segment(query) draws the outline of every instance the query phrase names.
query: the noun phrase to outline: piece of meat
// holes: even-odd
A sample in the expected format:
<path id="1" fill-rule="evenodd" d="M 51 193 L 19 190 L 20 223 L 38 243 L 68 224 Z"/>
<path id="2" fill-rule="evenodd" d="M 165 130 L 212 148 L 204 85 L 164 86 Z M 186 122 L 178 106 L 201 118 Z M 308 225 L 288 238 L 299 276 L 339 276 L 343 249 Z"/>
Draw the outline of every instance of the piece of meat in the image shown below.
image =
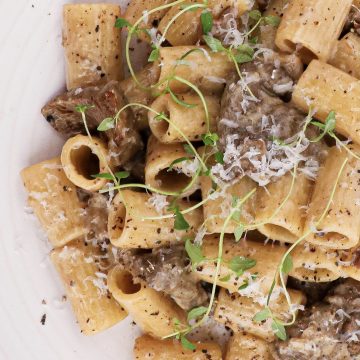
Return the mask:
<path id="1" fill-rule="evenodd" d="M 230 79 L 224 93 L 221 104 L 221 113 L 218 125 L 221 149 L 224 153 L 225 167 L 218 166 L 214 169 L 224 181 L 231 181 L 246 174 L 261 185 L 265 185 L 283 175 L 294 167 L 299 162 L 305 163 L 305 170 L 309 176 L 313 176 L 313 169 L 317 169 L 324 147 L 323 143 L 310 143 L 306 137 L 314 138 L 318 132 L 313 128 L 308 127 L 306 134 L 302 132 L 306 116 L 288 103 L 282 100 L 290 97 L 294 83 L 299 74 L 295 72 L 290 73 L 296 66 L 284 57 L 270 55 L 243 65 L 241 69 L 243 76 L 243 80 L 236 77 Z M 293 146 L 283 146 L 282 141 L 285 141 Z M 297 142 L 299 135 L 303 137 L 301 142 Z"/>
<path id="2" fill-rule="evenodd" d="M 323 301 L 314 305 L 303 313 L 293 326 L 288 330 L 289 340 L 282 342 L 279 341 L 275 343 L 275 347 L 274 358 L 284 360 L 306 360 L 310 359 L 315 360 L 325 359 L 344 360 L 359 359 L 360 351 L 360 283 L 352 279 L 348 279 L 330 291 Z"/>
<path id="3" fill-rule="evenodd" d="M 208 297 L 205 291 L 201 286 L 200 282 L 195 279 L 190 268 L 190 262 L 187 256 L 183 245 L 177 245 L 169 247 L 164 247 L 153 249 L 151 253 L 139 253 L 128 251 L 124 251 L 120 256 L 120 261 L 126 269 L 132 273 L 134 280 L 140 282 L 142 281 L 147 283 L 149 287 L 153 288 L 158 291 L 161 291 L 171 296 L 178 305 L 183 309 L 188 310 L 203 304 L 207 301 Z"/>
<path id="4" fill-rule="evenodd" d="M 360 35 L 360 9 L 359 9 L 354 6 L 352 6 L 350 11 L 346 22 L 344 28 L 344 32 L 346 32 L 353 31 L 359 35 Z"/>
<path id="5" fill-rule="evenodd" d="M 51 100 L 48 104 L 43 107 L 42 114 L 46 119 L 56 130 L 67 138 L 75 135 L 81 133 L 85 134 L 85 127 L 80 113 L 76 111 L 76 105 L 94 105 L 86 111 L 86 122 L 90 132 L 94 132 L 98 126 L 105 118 L 114 117 L 119 110 L 126 104 L 123 94 L 120 90 L 119 83 L 114 80 L 103 86 L 94 86 L 73 90 L 60 95 Z M 143 148 L 143 143 L 135 125 L 131 109 L 127 109 L 120 114 L 115 128 L 102 133 L 108 141 L 110 165 L 116 167 L 124 165 L 135 154 Z"/>

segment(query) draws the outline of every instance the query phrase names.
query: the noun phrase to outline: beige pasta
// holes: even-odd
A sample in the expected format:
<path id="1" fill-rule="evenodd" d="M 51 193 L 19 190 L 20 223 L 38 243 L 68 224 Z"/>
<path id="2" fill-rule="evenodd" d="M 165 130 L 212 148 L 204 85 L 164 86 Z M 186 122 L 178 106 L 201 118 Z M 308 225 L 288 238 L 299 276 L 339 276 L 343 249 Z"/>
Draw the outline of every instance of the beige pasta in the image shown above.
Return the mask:
<path id="1" fill-rule="evenodd" d="M 162 340 L 155 339 L 148 335 L 143 335 L 135 340 L 134 355 L 135 360 L 178 360 L 222 360 L 222 354 L 219 345 L 213 342 L 203 343 L 199 342 L 195 343 L 196 349 L 194 350 L 186 350 L 179 342 L 172 339 Z"/>
<path id="2" fill-rule="evenodd" d="M 173 300 L 161 293 L 142 284 L 138 284 L 134 283 L 131 274 L 119 266 L 115 266 L 108 274 L 108 283 L 109 289 L 115 299 L 132 317 L 138 326 L 145 332 L 155 337 L 161 338 L 170 334 L 174 331 L 174 319 L 178 319 L 182 324 L 186 324 L 186 318 L 185 313 Z"/>
<path id="3" fill-rule="evenodd" d="M 300 173 L 297 174 L 292 188 L 293 176 L 289 173 L 277 181 L 268 185 L 266 189 L 262 188 L 258 190 L 255 209 L 255 224 L 262 224 L 256 228 L 269 239 L 278 240 L 282 242 L 293 243 L 302 235 L 306 215 L 306 211 L 313 186 L 313 182 L 307 178 L 304 174 Z"/>
<path id="4" fill-rule="evenodd" d="M 341 39 L 337 44 L 337 49 L 334 56 L 330 59 L 329 63 L 338 68 L 346 72 L 350 75 L 360 80 L 360 37 L 353 33 L 349 33 Z"/>
<path id="5" fill-rule="evenodd" d="M 137 73 L 135 74 L 137 79 L 142 86 L 149 89 L 148 90 L 141 88 L 136 82 L 132 76 L 120 82 L 120 87 L 128 103 L 135 103 L 142 104 L 148 106 L 153 102 L 154 98 L 150 88 L 153 85 L 155 85 L 160 75 L 160 67 L 156 64 L 149 64 Z M 131 108 L 135 118 L 136 122 L 137 128 L 144 129 L 148 127 L 148 110 L 142 107 L 138 106 L 132 106 Z"/>
<path id="6" fill-rule="evenodd" d="M 174 93 L 183 93 L 189 91 L 189 86 L 176 80 L 165 81 L 170 77 L 176 76 L 190 82 L 199 88 L 204 94 L 221 93 L 224 88 L 224 84 L 226 80 L 235 70 L 234 64 L 225 53 L 212 53 L 209 48 L 200 48 L 192 46 L 178 46 L 174 47 L 162 47 L 160 50 L 160 61 L 161 69 L 159 81 L 160 85 L 158 90 L 164 90 L 168 84 Z M 178 61 L 186 54 L 188 54 L 183 62 Z M 200 49 L 190 53 L 192 49 Z"/>
<path id="7" fill-rule="evenodd" d="M 72 183 L 85 190 L 92 191 L 100 190 L 106 184 L 107 180 L 103 178 L 93 178 L 93 175 L 108 172 L 107 165 L 107 148 L 105 143 L 101 139 L 93 137 L 91 139 L 87 136 L 81 135 L 77 135 L 71 138 L 64 144 L 61 155 L 61 161 L 65 174 Z"/>
<path id="8" fill-rule="evenodd" d="M 196 172 L 197 168 L 199 168 L 198 160 L 195 160 L 194 156 L 187 154 L 182 144 L 162 144 L 155 138 L 151 136 L 148 141 L 145 171 L 145 183 L 147 185 L 165 192 L 181 192 L 181 197 L 186 197 L 194 193 L 199 187 L 199 177 L 194 182 L 192 177 Z M 175 164 L 172 163 L 179 159 L 189 159 Z"/>
<path id="9" fill-rule="evenodd" d="M 316 110 L 315 117 L 324 122 L 331 111 L 335 111 L 336 115 L 336 130 L 343 135 L 350 138 L 357 143 L 360 143 L 360 123 L 359 119 L 360 113 L 360 81 L 340 70 L 330 65 L 317 61 L 312 61 L 301 77 L 298 83 L 295 87 L 292 98 L 294 105 L 304 112 L 308 112 L 310 107 Z"/>
<path id="10" fill-rule="evenodd" d="M 108 228 L 110 240 L 114 246 L 125 248 L 152 248 L 172 244 L 181 241 L 184 237 L 193 235 L 195 231 L 202 223 L 202 214 L 201 209 L 196 209 L 184 215 L 191 228 L 185 231 L 174 230 L 174 217 L 156 220 L 147 220 L 146 217 L 158 217 L 162 215 L 156 211 L 157 203 L 156 205 L 157 198 L 144 193 L 129 190 L 125 190 L 118 193 L 113 200 L 109 213 Z M 179 200 L 179 209 L 183 210 L 193 205 L 193 203 Z M 165 211 L 164 214 L 172 214 Z"/>
<path id="11" fill-rule="evenodd" d="M 248 240 L 242 240 L 236 244 L 234 237 L 229 236 L 224 239 L 222 262 L 217 281 L 217 285 L 227 289 L 231 292 L 236 292 L 240 291 L 241 294 L 255 298 L 261 298 L 265 296 L 269 290 L 279 264 L 287 248 L 280 246 L 260 243 Z M 204 261 L 193 270 L 195 275 L 201 280 L 211 283 L 214 282 L 216 267 L 216 261 Z M 219 243 L 219 234 L 206 236 L 203 241 L 202 248 L 203 256 L 208 259 L 216 259 L 218 255 Z M 232 264 L 235 258 L 247 258 L 257 261 L 255 265 L 241 275 L 235 273 L 232 269 Z M 251 285 L 241 289 L 246 283 Z M 256 277 L 251 277 L 256 273 Z"/>
<path id="12" fill-rule="evenodd" d="M 318 59 L 325 62 L 332 57 L 332 53 L 336 48 L 336 43 L 344 26 L 352 4 L 352 0 L 294 0 L 289 2 L 277 32 L 275 42 L 280 50 L 291 53 L 296 51 L 303 61 L 307 63 L 314 59 Z"/>
<path id="13" fill-rule="evenodd" d="M 307 237 L 307 241 L 311 243 L 320 245 L 324 247 L 336 249 L 349 249 L 353 247 L 358 246 L 360 237 L 360 218 L 357 216 L 359 207 L 358 185 L 360 184 L 360 161 L 348 154 L 344 149 L 340 151 L 336 146 L 330 149 L 324 165 L 319 172 L 310 203 L 304 230 L 306 232 L 311 231 L 311 234 Z M 349 159 L 339 178 L 334 195 L 330 198 L 340 172 L 341 167 L 346 159 Z M 359 147 L 351 147 L 355 153 L 360 153 Z M 317 224 L 322 217 L 322 220 L 315 230 L 315 224 Z M 324 214 L 329 203 L 329 210 Z"/>
<path id="14" fill-rule="evenodd" d="M 127 316 L 126 312 L 109 294 L 106 284 L 107 275 L 102 272 L 97 264 L 99 257 L 95 250 L 89 245 L 85 246 L 81 240 L 70 244 L 62 248 L 58 248 L 52 251 L 51 255 L 51 259 L 61 278 L 66 290 L 67 297 L 71 304 L 77 320 L 83 334 L 90 335 L 98 333 L 116 324 Z"/>
<path id="15" fill-rule="evenodd" d="M 340 271 L 336 253 L 334 250 L 325 248 L 320 246 L 315 246 L 307 243 L 303 245 L 301 244 L 296 247 L 292 253 L 293 265 L 292 271 L 290 272 L 290 276 L 302 281 L 311 282 L 328 282 L 336 280 L 340 277 Z"/>
<path id="16" fill-rule="evenodd" d="M 232 295 L 225 289 L 221 289 L 219 295 L 214 315 L 215 320 L 231 328 L 236 333 L 245 331 L 267 341 L 273 341 L 275 338 L 275 334 L 271 327 L 272 320 L 270 318 L 261 322 L 256 322 L 253 320 L 254 316 L 264 308 L 250 298 L 233 293 Z M 284 296 L 280 294 L 276 300 L 274 295 L 270 303 L 270 308 L 276 317 L 283 321 L 289 320 L 290 316 L 288 305 Z M 293 306 L 300 306 L 304 304 L 306 300 L 304 296 L 301 292 L 293 290 L 288 290 Z"/>
<path id="17" fill-rule="evenodd" d="M 262 339 L 252 335 L 244 333 L 235 333 L 228 342 L 225 360 L 272 360 L 271 351 L 271 345 Z"/>
<path id="18" fill-rule="evenodd" d="M 201 100 L 198 95 L 188 94 L 177 95 L 180 100 L 188 104 L 194 105 L 194 107 L 189 108 L 179 104 L 174 101 L 169 94 L 159 96 L 152 104 L 151 107 L 155 112 L 149 111 L 148 116 L 150 128 L 153 134 L 160 142 L 169 143 L 184 142 L 185 140 L 181 132 L 191 141 L 201 140 L 201 135 L 207 133 L 207 122 L 205 109 Z M 216 120 L 220 112 L 220 101 L 219 97 L 213 96 L 206 96 L 205 99 L 209 115 L 209 127 L 210 131 L 216 131 Z M 171 123 L 157 117 L 157 113 L 164 113 L 170 119 Z"/>
<path id="19" fill-rule="evenodd" d="M 64 6 L 63 15 L 63 45 L 65 49 L 66 61 L 66 78 L 68 90 L 81 87 L 102 83 L 106 83 L 111 80 L 121 80 L 122 76 L 121 30 L 115 27 L 115 22 L 117 18 L 121 16 L 121 11 L 119 6 L 114 4 L 68 4 Z"/>
<path id="20" fill-rule="evenodd" d="M 156 27 L 164 15 L 168 12 L 171 7 L 157 11 L 153 13 L 149 14 L 149 12 L 159 7 L 173 2 L 173 0 L 138 0 L 134 1 L 129 1 L 124 17 L 129 23 L 133 25 L 143 16 L 143 21 L 140 21 L 139 28 L 143 29 L 150 30 L 154 27 Z M 149 42 L 152 40 L 147 33 L 142 31 L 137 34 L 139 39 Z"/>
<path id="21" fill-rule="evenodd" d="M 227 226 L 223 229 L 225 220 L 230 212 L 233 199 L 234 196 L 240 199 L 247 195 L 252 190 L 256 188 L 256 183 L 247 177 L 244 177 L 236 183 L 227 187 L 224 193 L 220 194 L 217 196 L 212 195 L 214 198 L 204 203 L 203 208 L 204 219 L 206 219 L 206 228 L 209 233 L 220 233 L 224 230 L 225 233 L 234 233 L 235 229 L 239 226 L 237 222 L 232 219 L 228 222 Z M 239 220 L 243 225 L 248 224 L 253 221 L 254 211 L 254 203 L 255 195 L 245 202 L 241 209 L 241 216 Z M 200 180 L 201 190 L 203 199 L 208 198 L 212 193 L 212 182 L 210 178 L 206 176 L 202 176 Z"/>
<path id="22" fill-rule="evenodd" d="M 22 170 L 21 175 L 24 185 L 28 193 L 28 204 L 33 210 L 47 234 L 49 240 L 54 247 L 62 246 L 69 242 L 85 235 L 88 232 L 83 219 L 84 205 L 78 199 L 75 186 L 69 181 L 64 172 L 59 158 L 54 158 L 26 168 Z"/>

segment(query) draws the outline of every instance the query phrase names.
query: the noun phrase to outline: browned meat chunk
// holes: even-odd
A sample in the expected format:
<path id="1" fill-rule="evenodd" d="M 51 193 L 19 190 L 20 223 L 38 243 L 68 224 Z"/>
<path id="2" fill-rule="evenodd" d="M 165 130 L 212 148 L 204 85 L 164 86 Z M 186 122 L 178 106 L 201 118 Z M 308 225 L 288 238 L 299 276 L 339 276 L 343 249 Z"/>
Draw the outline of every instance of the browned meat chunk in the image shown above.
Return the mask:
<path id="1" fill-rule="evenodd" d="M 89 131 L 94 132 L 98 126 L 105 118 L 112 117 L 125 105 L 125 100 L 119 88 L 119 83 L 115 81 L 111 81 L 107 85 L 99 87 L 95 86 L 72 90 L 54 98 L 46 105 L 42 108 L 42 113 L 49 123 L 59 132 L 66 137 L 70 137 L 80 133 L 85 133 L 85 127 L 81 115 L 76 110 L 76 105 L 94 105 L 94 107 L 88 109 L 86 113 L 86 120 Z M 137 152 L 143 148 L 143 144 L 140 136 L 135 126 L 132 111 L 129 109 L 121 113 L 115 128 L 102 133 L 107 137 L 110 156 L 110 163 L 114 166 L 122 166 L 132 158 Z"/>
<path id="2" fill-rule="evenodd" d="M 145 281 L 150 287 L 163 292 L 171 296 L 180 307 L 187 310 L 205 303 L 208 298 L 206 293 L 197 280 L 193 276 L 189 264 L 189 260 L 186 255 L 183 244 L 178 246 L 165 247 L 153 249 L 151 253 L 135 253 L 128 251 L 122 253 L 120 257 L 120 261 L 132 274 L 135 280 L 140 281 Z"/>
<path id="3" fill-rule="evenodd" d="M 314 360 L 321 359 L 344 360 L 359 359 L 360 351 L 360 282 L 350 279 L 337 286 L 325 297 L 324 302 L 318 303 L 314 305 L 309 309 L 304 312 L 296 323 L 289 331 L 289 339 L 285 342 L 277 342 L 275 345 L 276 350 L 274 354 L 275 359 L 288 360 L 306 360 L 310 359 Z"/>
<path id="4" fill-rule="evenodd" d="M 300 75 L 296 62 L 288 61 L 294 57 L 286 58 L 266 56 L 266 60 L 260 59 L 242 66 L 243 80 L 236 77 L 229 81 L 224 93 L 221 106 L 221 113 L 218 125 L 221 146 L 224 153 L 225 166 L 217 165 L 214 170 L 225 181 L 230 181 L 238 177 L 247 175 L 261 185 L 265 185 L 269 182 L 283 175 L 301 161 L 308 175 L 313 177 L 318 165 L 318 158 L 323 148 L 319 143 L 315 144 L 310 143 L 307 137 L 314 138 L 317 132 L 309 128 L 304 134 L 303 130 L 305 115 L 280 98 L 290 98 L 295 79 Z M 283 141 L 291 145 L 284 146 Z"/>

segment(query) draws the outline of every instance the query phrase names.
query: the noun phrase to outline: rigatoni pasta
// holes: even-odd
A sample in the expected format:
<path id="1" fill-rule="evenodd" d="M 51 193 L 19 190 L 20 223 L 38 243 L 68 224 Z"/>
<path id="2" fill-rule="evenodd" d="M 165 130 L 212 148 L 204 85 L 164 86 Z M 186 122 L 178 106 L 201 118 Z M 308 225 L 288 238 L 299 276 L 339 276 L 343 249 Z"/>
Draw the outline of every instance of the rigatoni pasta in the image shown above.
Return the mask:
<path id="1" fill-rule="evenodd" d="M 54 158 L 26 168 L 20 173 L 25 187 L 28 193 L 28 204 L 34 211 L 41 224 L 46 232 L 49 240 L 54 247 L 62 246 L 71 241 L 86 235 L 88 230 L 85 225 L 84 212 L 84 205 L 78 198 L 75 186 L 69 181 L 64 172 L 61 163 L 60 158 Z"/>
<path id="2" fill-rule="evenodd" d="M 167 143 L 184 142 L 184 138 L 178 129 L 191 141 L 196 141 L 201 140 L 201 135 L 207 133 L 207 122 L 209 122 L 209 130 L 213 132 L 216 128 L 216 120 L 220 111 L 220 101 L 219 97 L 213 96 L 209 96 L 205 97 L 206 104 L 209 116 L 207 120 L 205 109 L 202 101 L 197 94 L 184 94 L 178 95 L 179 99 L 189 105 L 189 107 L 185 107 L 174 101 L 170 95 L 166 94 L 160 96 L 152 103 L 151 107 L 155 112 L 148 111 L 149 123 L 152 133 L 160 142 Z M 167 115 L 171 123 L 163 119 L 159 119 L 157 113 L 163 113 Z"/>
<path id="3" fill-rule="evenodd" d="M 292 100 L 295 106 L 307 113 L 310 108 L 316 111 L 315 117 L 324 122 L 331 111 L 336 112 L 336 124 L 335 129 L 341 134 L 352 139 L 355 143 L 360 143 L 360 123 L 358 120 L 360 112 L 360 81 L 339 69 L 314 59 L 310 64 L 301 77 L 295 88 L 292 96 Z"/>
<path id="4" fill-rule="evenodd" d="M 349 249 L 358 245 L 360 237 L 360 219 L 353 215 L 358 213 L 358 202 L 357 187 L 360 182 L 360 161 L 350 155 L 343 149 L 341 150 L 333 146 L 330 150 L 323 167 L 319 173 L 311 199 L 304 229 L 304 232 L 311 230 L 311 234 L 306 238 L 308 242 L 322 246 L 326 248 L 341 249 Z M 345 160 L 348 159 L 337 185 L 336 190 L 331 198 L 333 188 L 341 168 Z M 359 153 L 359 147 L 351 147 L 355 153 Z M 323 213 L 330 201 L 330 203 L 327 213 Z M 317 225 L 321 218 L 321 223 Z"/>
<path id="5" fill-rule="evenodd" d="M 275 43 L 281 50 L 290 53 L 296 51 L 303 61 L 307 63 L 314 59 L 318 59 L 325 62 L 332 57 L 332 54 L 336 47 L 336 42 L 341 33 L 352 4 L 352 0 L 295 0 L 289 2 L 276 35 Z"/>
<path id="6" fill-rule="evenodd" d="M 136 339 L 134 349 L 135 360 L 141 360 L 145 359 L 152 360 L 167 360 L 171 359 L 180 360 L 222 360 L 222 355 L 220 347 L 217 343 L 212 342 L 202 343 L 196 342 L 196 350 L 185 349 L 178 343 L 171 340 L 161 340 L 155 339 L 147 335 L 144 335 Z"/>
<path id="7" fill-rule="evenodd" d="M 148 217 L 162 217 L 151 202 L 151 196 L 145 193 L 138 192 L 131 190 L 125 190 L 118 193 L 113 200 L 109 213 L 108 228 L 110 240 L 114 246 L 125 248 L 152 248 L 181 242 L 185 236 L 191 236 L 202 223 L 202 214 L 200 209 L 196 209 L 185 215 L 189 225 L 189 229 L 182 231 L 174 230 L 174 224 L 175 218 L 173 217 L 155 220 L 145 219 Z M 179 201 L 179 210 L 183 210 L 190 207 L 191 203 Z M 172 212 L 166 212 L 168 215 Z"/>
<path id="8" fill-rule="evenodd" d="M 64 6 L 63 13 L 64 22 L 63 31 L 63 45 L 65 49 L 67 86 L 68 90 L 84 86 L 95 85 L 99 83 L 105 83 L 111 80 L 121 80 L 123 75 L 122 70 L 121 41 L 121 30 L 115 27 L 115 21 L 122 14 L 119 5 L 111 4 L 68 4 Z"/>
<path id="9" fill-rule="evenodd" d="M 187 197 L 196 191 L 199 187 L 199 180 L 196 178 L 194 182 L 192 178 L 194 174 L 193 168 L 198 164 L 198 160 L 186 153 L 183 144 L 162 144 L 155 138 L 151 136 L 148 141 L 145 171 L 145 181 L 146 185 L 163 191 L 178 192 L 180 197 Z M 177 163 L 175 162 L 179 160 L 183 160 Z"/>
<path id="10" fill-rule="evenodd" d="M 72 183 L 85 190 L 92 191 L 100 190 L 108 181 L 104 178 L 96 178 L 94 176 L 100 173 L 106 173 L 108 169 L 107 166 L 107 146 L 101 139 L 92 137 L 92 139 L 83 135 L 76 135 L 68 140 L 63 147 L 61 155 L 61 161 L 65 174 Z"/>
<path id="11" fill-rule="evenodd" d="M 62 248 L 58 248 L 52 251 L 51 255 L 51 259 L 61 278 L 65 288 L 67 296 L 70 301 L 80 327 L 83 334 L 88 335 L 95 334 L 112 326 L 127 316 L 127 312 L 109 295 L 106 283 L 107 276 L 101 270 L 98 264 L 101 260 L 101 254 L 97 253 L 95 249 L 80 240 L 67 245 Z"/>
<path id="12" fill-rule="evenodd" d="M 174 325 L 173 323 L 174 319 L 178 319 L 181 323 L 186 324 L 185 312 L 176 305 L 175 302 L 161 293 L 142 284 L 138 284 L 134 283 L 131 274 L 119 266 L 115 266 L 109 273 L 108 278 L 108 283 L 109 289 L 116 301 L 123 306 L 126 310 L 134 319 L 143 331 L 155 337 L 161 338 L 170 334 L 173 330 Z"/>

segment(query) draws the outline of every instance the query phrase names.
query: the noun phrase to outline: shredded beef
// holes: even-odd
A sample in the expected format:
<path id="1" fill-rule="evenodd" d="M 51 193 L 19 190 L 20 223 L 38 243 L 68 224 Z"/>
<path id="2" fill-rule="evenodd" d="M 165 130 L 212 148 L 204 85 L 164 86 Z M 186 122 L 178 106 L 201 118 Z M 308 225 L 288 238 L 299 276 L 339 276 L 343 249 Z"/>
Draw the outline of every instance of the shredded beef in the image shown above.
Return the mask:
<path id="1" fill-rule="evenodd" d="M 120 261 L 126 269 L 132 273 L 135 281 L 147 283 L 149 287 L 153 288 L 158 291 L 161 291 L 171 296 L 178 305 L 182 308 L 188 310 L 194 307 L 204 304 L 208 298 L 206 293 L 199 282 L 194 277 L 190 268 L 190 262 L 186 255 L 183 244 L 174 246 L 153 249 L 151 253 L 138 253 L 130 251 L 124 251 L 120 256 Z"/>
<path id="2" fill-rule="evenodd" d="M 281 146 L 281 141 L 296 140 L 296 135 L 302 130 L 306 116 L 289 103 L 282 100 L 291 97 L 293 85 L 301 73 L 298 62 L 293 56 L 287 57 L 280 57 L 275 54 L 243 65 L 241 69 L 243 76 L 243 80 L 236 77 L 229 80 L 222 99 L 220 118 L 218 124 L 218 129 L 220 137 L 220 144 L 225 154 L 225 167 L 223 180 L 229 181 L 242 176 L 247 175 L 260 184 L 264 185 L 278 177 L 283 175 L 293 167 L 292 158 L 282 167 L 281 161 L 287 157 L 295 155 L 288 152 L 289 147 Z M 295 153 L 299 160 L 317 162 L 324 149 L 323 143 L 311 143 L 307 141 L 299 146 L 299 153 Z M 317 133 L 314 128 L 307 128 L 306 137 L 315 137 Z"/>
<path id="3" fill-rule="evenodd" d="M 289 340 L 282 342 L 276 342 L 275 347 L 274 358 L 284 360 L 306 360 L 310 359 L 315 360 L 321 359 L 344 360 L 359 359 L 360 349 L 360 283 L 352 279 L 348 279 L 343 283 L 337 286 L 325 297 L 324 301 L 316 304 L 302 313 L 296 323 L 288 330 Z"/>
<path id="4" fill-rule="evenodd" d="M 86 120 L 89 131 L 94 132 L 102 121 L 106 118 L 114 116 L 126 103 L 118 82 L 112 81 L 104 86 L 94 86 L 73 90 L 60 95 L 51 100 L 48 104 L 43 107 L 42 113 L 47 120 L 56 130 L 67 138 L 80 133 L 85 133 L 85 127 L 81 115 L 76 109 L 76 105 L 95 105 L 86 111 Z M 101 134 L 107 138 L 110 157 L 110 165 L 117 167 L 125 164 L 139 151 L 143 148 L 143 143 L 136 127 L 131 109 L 124 110 L 119 118 L 115 128 Z"/>

